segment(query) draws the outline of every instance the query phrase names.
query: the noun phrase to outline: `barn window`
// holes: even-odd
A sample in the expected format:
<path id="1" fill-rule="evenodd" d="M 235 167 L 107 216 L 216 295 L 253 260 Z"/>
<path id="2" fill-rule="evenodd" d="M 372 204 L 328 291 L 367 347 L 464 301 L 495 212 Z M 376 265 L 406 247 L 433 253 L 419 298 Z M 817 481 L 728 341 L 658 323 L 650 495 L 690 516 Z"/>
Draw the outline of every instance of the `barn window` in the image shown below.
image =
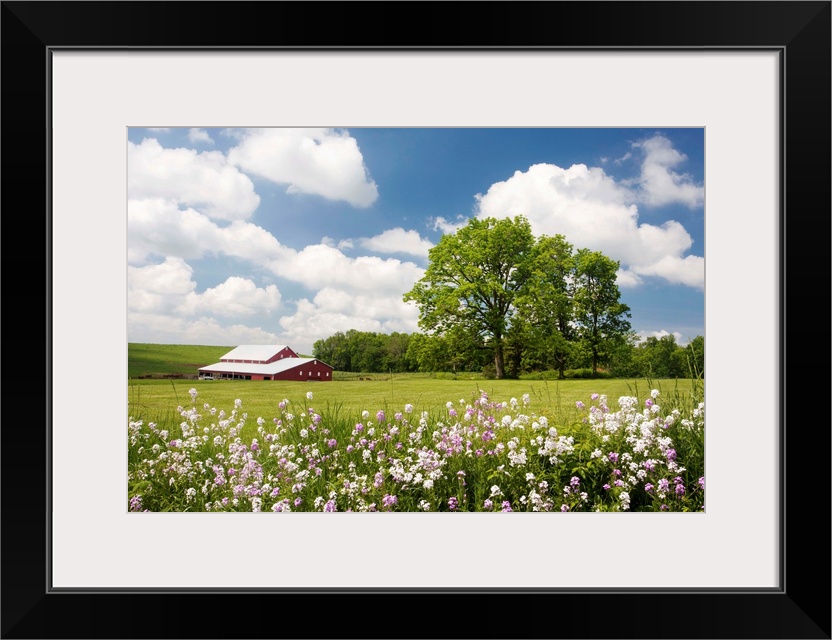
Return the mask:
<path id="1" fill-rule="evenodd" d="M 320 370 L 317 374 L 318 377 L 320 377 Z"/>
<path id="2" fill-rule="evenodd" d="M 326 375 L 326 377 L 329 377 L 329 372 L 327 372 Z"/>
<path id="3" fill-rule="evenodd" d="M 302 371 L 303 370 L 299 371 L 299 375 L 303 376 L 302 375 Z"/>
<path id="4" fill-rule="evenodd" d="M 308 373 L 309 374 L 307 375 L 311 377 L 312 371 L 309 371 Z"/>

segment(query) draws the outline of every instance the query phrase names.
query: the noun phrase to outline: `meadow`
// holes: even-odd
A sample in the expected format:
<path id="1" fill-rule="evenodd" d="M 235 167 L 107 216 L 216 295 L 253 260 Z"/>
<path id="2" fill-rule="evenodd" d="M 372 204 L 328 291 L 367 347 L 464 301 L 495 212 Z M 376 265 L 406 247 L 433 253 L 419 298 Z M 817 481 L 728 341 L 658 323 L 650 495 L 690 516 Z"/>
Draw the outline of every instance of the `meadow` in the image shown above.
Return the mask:
<path id="1" fill-rule="evenodd" d="M 704 386 L 701 380 L 526 380 L 438 379 L 427 374 L 346 376 L 327 382 L 128 379 L 128 510 L 133 511 L 559 511 L 702 511 L 704 507 Z"/>

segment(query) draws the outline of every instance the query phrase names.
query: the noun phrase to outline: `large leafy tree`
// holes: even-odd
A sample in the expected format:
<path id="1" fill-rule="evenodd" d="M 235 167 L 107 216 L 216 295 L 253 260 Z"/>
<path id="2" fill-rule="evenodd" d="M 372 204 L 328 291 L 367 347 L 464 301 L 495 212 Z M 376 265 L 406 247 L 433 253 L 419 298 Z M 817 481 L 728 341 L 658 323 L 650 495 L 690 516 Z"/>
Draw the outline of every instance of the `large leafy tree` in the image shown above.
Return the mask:
<path id="1" fill-rule="evenodd" d="M 620 302 L 620 292 L 616 282 L 616 274 L 620 264 L 599 252 L 582 249 L 576 253 L 575 261 L 574 326 L 581 346 L 590 357 L 593 376 L 597 376 L 597 370 L 599 362 L 609 359 L 624 339 L 631 328 L 627 318 L 631 317 L 628 306 Z"/>
<path id="2" fill-rule="evenodd" d="M 560 378 L 564 378 L 564 371 L 572 350 L 574 305 L 573 298 L 575 279 L 575 260 L 572 246 L 561 234 L 553 237 L 542 236 L 537 242 L 533 250 L 530 262 L 529 275 L 525 288 L 516 300 L 518 325 L 514 330 L 522 336 L 525 363 L 548 368 L 557 368 Z"/>
<path id="3" fill-rule="evenodd" d="M 454 234 L 445 235 L 429 252 L 429 265 L 424 275 L 404 297 L 404 301 L 417 303 L 420 313 L 419 324 L 425 331 L 443 334 L 451 329 L 459 331 L 492 349 L 497 379 L 505 376 L 504 355 L 505 338 L 515 310 L 515 299 L 522 293 L 530 275 L 530 261 L 535 243 L 530 225 L 523 215 L 510 219 L 472 219 Z"/>

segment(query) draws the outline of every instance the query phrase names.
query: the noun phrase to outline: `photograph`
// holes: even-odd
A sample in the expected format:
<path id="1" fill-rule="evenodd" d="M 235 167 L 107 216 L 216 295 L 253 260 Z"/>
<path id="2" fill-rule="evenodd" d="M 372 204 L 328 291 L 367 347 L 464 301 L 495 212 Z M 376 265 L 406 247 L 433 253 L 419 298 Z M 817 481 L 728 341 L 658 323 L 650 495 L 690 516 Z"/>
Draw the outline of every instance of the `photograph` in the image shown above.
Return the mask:
<path id="1" fill-rule="evenodd" d="M 701 512 L 705 510 L 704 354 L 705 250 L 704 128 L 129 128 L 127 146 L 128 487 L 124 508 L 132 512 L 160 511 L 263 512 Z"/>
<path id="2" fill-rule="evenodd" d="M 0 2 L 3 104 L 4 328 L 0 638 L 585 638 L 832 639 L 829 424 L 814 418 L 830 373 L 817 356 L 828 349 L 828 310 L 814 298 L 830 290 L 832 9 L 830 0 L 725 2 L 321 3 Z M 711 412 L 705 439 L 704 396 Z"/>

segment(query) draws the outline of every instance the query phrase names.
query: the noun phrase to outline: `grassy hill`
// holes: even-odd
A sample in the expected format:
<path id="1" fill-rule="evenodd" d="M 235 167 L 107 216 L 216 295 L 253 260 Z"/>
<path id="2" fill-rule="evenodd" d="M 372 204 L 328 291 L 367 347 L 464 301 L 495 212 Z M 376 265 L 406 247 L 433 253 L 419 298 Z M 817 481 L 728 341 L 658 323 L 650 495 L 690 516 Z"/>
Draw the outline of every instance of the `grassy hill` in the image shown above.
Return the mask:
<path id="1" fill-rule="evenodd" d="M 219 362 L 220 357 L 234 348 L 233 346 L 173 345 L 162 344 L 128 343 L 128 378 L 178 376 L 190 376 L 197 377 L 198 368 Z"/>

